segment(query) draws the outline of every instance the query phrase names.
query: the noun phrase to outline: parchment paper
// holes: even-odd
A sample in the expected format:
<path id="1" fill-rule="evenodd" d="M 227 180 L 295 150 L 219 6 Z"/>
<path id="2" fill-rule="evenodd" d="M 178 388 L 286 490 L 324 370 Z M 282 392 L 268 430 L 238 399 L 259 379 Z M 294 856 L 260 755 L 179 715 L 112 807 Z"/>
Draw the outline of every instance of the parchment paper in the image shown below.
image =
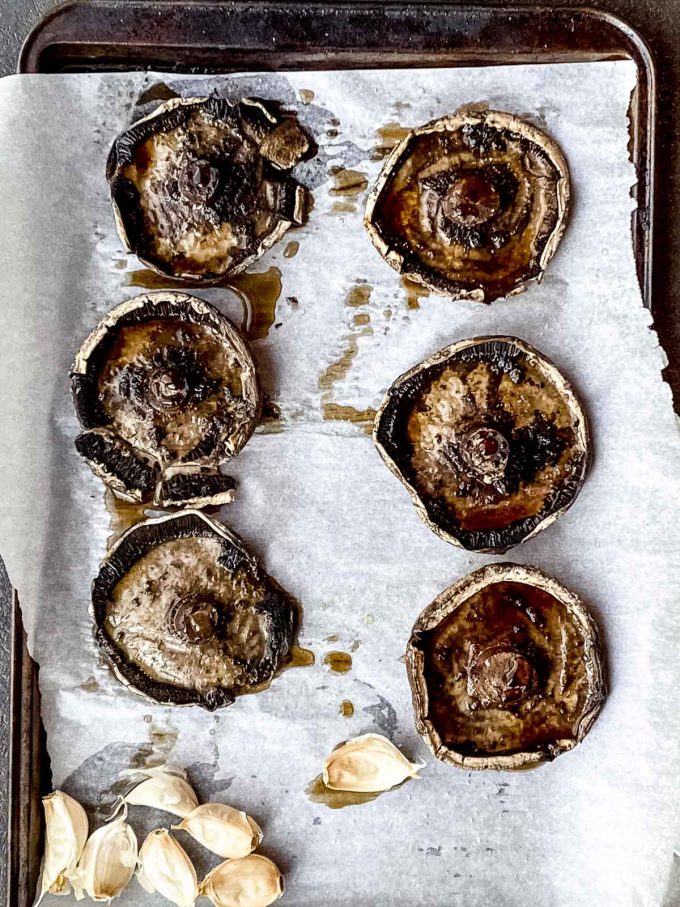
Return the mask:
<path id="1" fill-rule="evenodd" d="M 630 234 L 634 170 L 628 158 L 627 110 L 636 75 L 631 62 L 476 69 L 250 75 L 212 79 L 126 74 L 10 78 L 0 84 L 0 295 L 2 326 L 0 337 L 0 548 L 21 598 L 32 653 L 38 661 L 54 783 L 82 799 L 101 821 L 112 799 L 111 787 L 120 769 L 163 757 L 187 766 L 200 794 L 247 809 L 265 829 L 264 851 L 278 860 L 287 876 L 286 903 L 304 907 L 356 905 L 542 907 L 660 907 L 679 903 L 674 848 L 678 846 L 680 573 L 680 448 L 670 392 L 659 375 L 665 361 L 637 286 Z M 238 500 L 221 514 L 305 610 L 300 644 L 315 650 L 317 665 L 288 671 L 267 690 L 216 714 L 154 706 L 126 691 L 98 659 L 88 611 L 90 585 L 111 533 L 102 484 L 78 457 L 72 444 L 78 428 L 69 396 L 68 373 L 74 352 L 105 311 L 139 291 L 128 283 L 141 264 L 125 253 L 115 231 L 103 168 L 113 136 L 153 105 L 136 101 L 160 82 L 185 93 L 261 94 L 295 107 L 320 144 L 319 157 L 301 175 L 314 188 L 315 206 L 308 225 L 286 237 L 299 243 L 298 255 L 284 258 L 285 240 L 269 252 L 252 270 L 281 269 L 282 288 L 272 327 L 254 346 L 265 389 L 281 410 L 283 431 L 258 433 L 232 467 L 239 481 Z M 435 350 L 460 338 L 495 332 L 519 335 L 551 357 L 573 380 L 592 418 L 595 466 L 575 506 L 555 526 L 504 558 L 537 565 L 585 597 L 602 627 L 609 654 L 611 695 L 591 734 L 575 751 L 532 773 L 469 773 L 435 762 L 415 733 L 402 654 L 416 614 L 451 581 L 495 558 L 467 554 L 442 542 L 421 523 L 405 491 L 384 466 L 362 424 L 322 419 L 322 415 L 376 408 L 393 378 Z M 373 249 L 360 221 L 366 194 L 332 196 L 331 166 L 355 169 L 372 185 L 382 164 L 374 158 L 386 125 L 416 126 L 474 100 L 527 116 L 553 134 L 566 153 L 573 177 L 574 201 L 570 226 L 541 286 L 489 307 L 426 296 L 415 309 L 396 275 Z M 366 731 L 386 732 L 411 756 L 427 760 L 422 779 L 366 805 L 332 811 L 307 799 L 305 789 L 336 742 Z M 244 314 L 237 296 L 219 288 L 201 293 L 240 323 Z M 321 660 L 332 649 L 352 651 L 353 668 L 343 676 L 330 675 Z M 120 905 L 159 904 L 133 881 Z M 134 811 L 131 819 L 139 832 L 171 817 Z M 354 718 L 339 715 L 343 698 L 354 703 Z M 315 92 L 311 104 L 301 104 L 301 89 Z"/>

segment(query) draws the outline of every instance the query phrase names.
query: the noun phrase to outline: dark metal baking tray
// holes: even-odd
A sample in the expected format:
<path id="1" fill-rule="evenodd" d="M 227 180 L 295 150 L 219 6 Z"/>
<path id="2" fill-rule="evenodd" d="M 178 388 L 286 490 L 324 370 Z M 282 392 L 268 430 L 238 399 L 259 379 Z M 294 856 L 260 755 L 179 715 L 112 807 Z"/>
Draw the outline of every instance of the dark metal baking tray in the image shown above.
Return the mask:
<path id="1" fill-rule="evenodd" d="M 54 73 L 148 69 L 187 73 L 227 73 L 237 71 L 332 69 L 434 66 L 444 67 L 631 59 L 637 67 L 637 85 L 630 107 L 630 153 L 638 175 L 632 231 L 639 278 L 645 304 L 651 308 L 654 147 L 656 116 L 655 68 L 651 52 L 643 38 L 625 22 L 605 12 L 587 8 L 564 9 L 524 6 L 511 8 L 485 5 L 337 3 L 233 2 L 221 4 L 175 0 L 75 0 L 54 10 L 38 24 L 25 42 L 19 62 L 20 73 Z M 0 669 L 6 713 L 6 750 L 0 748 L 0 784 L 3 790 L 0 808 L 0 843 L 6 834 L 6 862 L 0 873 L 0 902 L 10 907 L 29 907 L 38 875 L 41 844 L 40 798 L 48 772 L 39 708 L 37 669 L 28 655 L 17 600 L 7 600 L 0 630 L 8 643 L 0 648 Z"/>

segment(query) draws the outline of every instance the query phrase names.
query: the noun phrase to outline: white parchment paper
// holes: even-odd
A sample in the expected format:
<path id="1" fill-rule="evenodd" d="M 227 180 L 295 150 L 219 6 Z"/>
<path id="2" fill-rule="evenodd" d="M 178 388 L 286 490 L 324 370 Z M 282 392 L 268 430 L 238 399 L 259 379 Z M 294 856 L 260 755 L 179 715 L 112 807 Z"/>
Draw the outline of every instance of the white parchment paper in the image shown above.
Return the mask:
<path id="1" fill-rule="evenodd" d="M 119 769 L 164 757 L 187 766 L 200 794 L 246 808 L 266 830 L 263 851 L 277 859 L 288 877 L 285 903 L 301 907 L 494 905 L 498 907 L 666 907 L 677 902 L 679 739 L 680 444 L 669 390 L 659 375 L 665 361 L 638 290 L 630 238 L 634 170 L 628 158 L 628 106 L 636 75 L 631 62 L 471 69 L 279 74 L 190 79 L 142 74 L 14 77 L 0 82 L 0 548 L 21 598 L 32 653 L 38 662 L 54 784 L 81 798 L 102 819 Z M 316 197 L 309 224 L 286 238 L 300 243 L 297 255 L 284 258 L 285 240 L 253 267 L 258 272 L 279 268 L 283 285 L 273 326 L 254 346 L 265 389 L 282 411 L 284 431 L 257 433 L 233 466 L 240 492 L 222 516 L 305 609 L 300 644 L 315 650 L 316 666 L 288 671 L 265 693 L 243 698 L 217 714 L 155 706 L 125 691 L 100 660 L 92 640 L 88 592 L 110 532 L 102 484 L 79 459 L 72 444 L 78 428 L 69 396 L 68 372 L 75 350 L 105 311 L 139 292 L 130 283 L 141 264 L 124 252 L 114 226 L 103 168 L 111 141 L 137 114 L 140 95 L 161 81 L 182 93 L 261 94 L 295 107 L 320 144 L 318 159 L 301 171 Z M 542 350 L 572 378 L 590 414 L 594 434 L 595 466 L 575 505 L 557 524 L 504 559 L 535 564 L 586 597 L 602 628 L 609 655 L 611 695 L 591 733 L 577 749 L 535 772 L 467 774 L 433 760 L 415 733 L 402 654 L 416 614 L 449 583 L 493 558 L 464 553 L 439 540 L 420 522 L 405 490 L 384 467 L 363 425 L 322 418 L 325 405 L 375 409 L 393 378 L 446 343 L 484 333 L 516 334 Z M 360 222 L 365 195 L 332 196 L 331 166 L 351 167 L 373 184 L 382 163 L 373 154 L 385 125 L 415 126 L 474 101 L 528 116 L 560 142 L 571 168 L 575 196 L 570 226 L 541 286 L 489 307 L 426 296 L 413 309 L 397 276 L 374 250 Z M 363 806 L 331 811 L 306 799 L 305 788 L 335 743 L 366 730 L 387 733 L 411 756 L 428 760 L 422 779 Z M 202 293 L 240 324 L 244 313 L 237 296 L 219 287 Z M 342 676 L 330 674 L 321 662 L 330 649 L 352 650 L 353 670 Z M 119 904 L 141 907 L 159 902 L 133 882 Z M 134 812 L 131 819 L 140 832 L 163 817 Z M 355 704 L 351 720 L 338 713 L 343 698 Z M 310 104 L 301 104 L 300 90 L 315 92 Z"/>

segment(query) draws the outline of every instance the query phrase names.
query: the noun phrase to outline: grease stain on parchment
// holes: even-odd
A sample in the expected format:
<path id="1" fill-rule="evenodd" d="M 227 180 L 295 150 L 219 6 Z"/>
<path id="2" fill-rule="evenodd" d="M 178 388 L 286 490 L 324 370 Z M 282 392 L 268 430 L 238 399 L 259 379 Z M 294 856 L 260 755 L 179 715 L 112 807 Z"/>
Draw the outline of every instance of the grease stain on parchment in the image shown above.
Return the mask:
<path id="1" fill-rule="evenodd" d="M 406 308 L 410 310 L 419 310 L 421 307 L 420 300 L 424 299 L 430 296 L 430 290 L 425 286 L 406 277 L 400 277 L 400 283 L 405 292 L 406 304 Z"/>
<path id="2" fill-rule="evenodd" d="M 332 809 L 338 809 L 350 806 L 359 805 L 373 801 L 379 796 L 381 792 L 354 792 L 333 790 L 324 783 L 323 775 L 319 773 L 305 789 L 309 801 L 322 804 Z"/>
<path id="3" fill-rule="evenodd" d="M 109 535 L 107 539 L 107 550 L 132 526 L 146 518 L 146 505 L 136 502 L 128 502 L 116 496 L 110 488 L 106 487 L 104 491 L 104 503 L 109 516 Z"/>
<path id="4" fill-rule="evenodd" d="M 373 329 L 370 324 L 370 314 L 366 312 L 356 312 L 352 317 L 352 328 L 345 340 L 344 346 L 339 356 L 326 367 L 319 376 L 318 385 L 321 392 L 321 408 L 324 421 L 342 421 L 359 425 L 365 433 L 371 434 L 375 413 L 373 407 L 357 408 L 353 406 L 334 402 L 333 397 L 335 385 L 344 380 L 349 373 L 359 351 L 359 337 L 373 335 Z M 354 309 L 367 307 L 371 301 L 372 287 L 363 281 L 357 280 L 348 292 L 345 301 L 346 305 Z"/>
<path id="5" fill-rule="evenodd" d="M 335 166 L 329 170 L 333 183 L 329 190 L 329 194 L 336 199 L 331 208 L 331 213 L 353 213 L 357 211 L 358 196 L 365 192 L 368 187 L 368 176 L 361 171 Z"/>
<path id="6" fill-rule="evenodd" d="M 153 102 L 162 102 L 174 99 L 180 97 L 178 93 L 172 89 L 164 82 L 160 81 L 153 84 L 142 93 L 137 100 L 138 106 Z"/>
<path id="7" fill-rule="evenodd" d="M 397 122 L 389 122 L 376 130 L 378 141 L 371 153 L 371 160 L 382 160 L 388 156 L 392 151 L 411 131 L 410 127 L 405 127 Z"/>
<path id="8" fill-rule="evenodd" d="M 272 266 L 267 271 L 245 273 L 227 276 L 210 286 L 219 286 L 232 290 L 239 299 L 243 307 L 243 316 L 241 329 L 251 341 L 264 340 L 275 320 L 276 306 L 282 291 L 281 271 L 278 267 Z M 169 279 L 149 269 L 138 269 L 124 274 L 125 286 L 136 287 L 147 291 L 168 289 Z M 191 292 L 199 286 L 193 281 L 172 279 L 172 288 Z"/>
<path id="9" fill-rule="evenodd" d="M 96 692 L 100 689 L 100 685 L 94 676 L 91 676 L 78 686 L 79 688 L 85 692 L 92 693 Z"/>
<path id="10" fill-rule="evenodd" d="M 342 675 L 350 671 L 352 667 L 352 657 L 350 653 L 342 651 L 335 650 L 329 652 L 324 656 L 323 663 L 329 669 L 330 673 Z"/>

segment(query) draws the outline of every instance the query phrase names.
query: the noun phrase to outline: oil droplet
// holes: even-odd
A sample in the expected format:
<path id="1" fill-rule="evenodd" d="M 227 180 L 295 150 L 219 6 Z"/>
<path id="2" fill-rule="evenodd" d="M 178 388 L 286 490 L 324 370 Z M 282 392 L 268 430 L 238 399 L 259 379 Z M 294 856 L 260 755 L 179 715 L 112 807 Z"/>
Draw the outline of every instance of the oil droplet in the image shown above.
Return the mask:
<path id="1" fill-rule="evenodd" d="M 368 185 L 368 178 L 363 172 L 338 167 L 332 167 L 330 171 L 334 184 L 329 191 L 332 196 L 336 196 L 353 197 L 359 195 L 367 189 Z"/>
<path id="2" fill-rule="evenodd" d="M 148 290 L 167 289 L 168 285 L 170 279 L 149 269 L 138 269 L 124 274 L 126 286 L 136 287 Z M 172 279 L 172 285 L 179 288 L 184 289 L 197 286 L 192 282 Z"/>
<path id="3" fill-rule="evenodd" d="M 157 82 L 151 86 L 139 96 L 137 103 L 140 105 L 156 101 L 167 101 L 179 97 L 178 93 L 173 90 L 164 82 Z"/>
<path id="4" fill-rule="evenodd" d="M 275 319 L 276 305 L 282 292 L 281 271 L 276 267 L 270 267 L 267 271 L 256 273 L 244 273 L 227 277 L 222 285 L 232 289 L 241 298 L 245 308 L 245 316 L 242 328 L 251 341 L 262 339 L 266 337 Z"/>
<path id="5" fill-rule="evenodd" d="M 351 670 L 352 664 L 352 657 L 349 653 L 341 651 L 330 651 L 324 657 L 323 662 L 329 669 L 331 673 L 338 674 L 344 674 Z"/>
<path id="6" fill-rule="evenodd" d="M 349 291 L 346 297 L 346 304 L 351 307 L 359 307 L 367 305 L 370 301 L 373 288 L 369 285 L 364 283 L 356 283 Z"/>
<path id="7" fill-rule="evenodd" d="M 339 214 L 346 213 L 353 213 L 357 211 L 357 208 L 355 204 L 351 202 L 334 202 L 331 209 L 331 213 L 335 213 Z"/>
<path id="8" fill-rule="evenodd" d="M 420 300 L 430 296 L 430 290 L 421 284 L 404 277 L 399 279 L 406 295 L 406 303 L 407 309 L 416 310 L 420 309 Z"/>
<path id="9" fill-rule="evenodd" d="M 83 691 L 92 693 L 97 691 L 99 688 L 99 684 L 94 676 L 90 676 L 87 680 L 80 684 L 80 687 Z"/>
<path id="10" fill-rule="evenodd" d="M 244 316 L 242 328 L 250 340 L 258 340 L 266 337 L 275 319 L 276 304 L 281 294 L 282 286 L 280 269 L 272 266 L 267 271 L 228 275 L 210 286 L 221 286 L 233 290 L 240 299 L 244 307 Z M 124 274 L 125 285 L 150 290 L 168 290 L 168 278 L 149 269 L 138 269 Z M 196 281 L 173 279 L 172 286 L 177 289 L 195 290 L 199 285 Z"/>
<path id="11" fill-rule="evenodd" d="M 359 425 L 364 433 L 370 435 L 372 434 L 376 413 L 375 408 L 358 409 L 349 405 L 344 405 L 332 403 L 324 403 L 322 406 L 322 416 L 325 421 L 338 421 L 347 422 Z"/>
<path id="12" fill-rule="evenodd" d="M 320 774 L 309 784 L 305 791 L 310 801 L 322 804 L 332 809 L 337 809 L 369 802 L 376 799 L 381 792 L 358 792 L 338 791 L 328 788 L 322 779 L 324 775 Z"/>
<path id="13" fill-rule="evenodd" d="M 371 409 L 358 409 L 354 407 L 333 403 L 333 387 L 347 376 L 359 351 L 358 337 L 373 335 L 373 329 L 365 319 L 361 319 L 354 332 L 350 333 L 346 340 L 346 346 L 338 358 L 329 364 L 319 376 L 318 385 L 321 392 L 321 406 L 323 419 L 327 421 L 344 421 L 362 424 L 365 430 L 371 431 L 375 412 Z M 356 282 L 349 291 L 346 297 L 346 304 L 351 307 L 364 307 L 370 302 L 372 287 L 364 282 Z"/>
<path id="14" fill-rule="evenodd" d="M 370 614 L 366 614 L 364 618 L 364 622 L 368 625 L 370 625 L 374 623 L 374 616 Z"/>
<path id="15" fill-rule="evenodd" d="M 330 392 L 336 383 L 344 378 L 350 370 L 352 364 L 358 353 L 357 335 L 352 335 L 348 338 L 346 348 L 338 359 L 329 364 L 319 377 L 318 383 L 320 390 Z"/>
<path id="16" fill-rule="evenodd" d="M 109 524 L 110 534 L 107 539 L 107 548 L 111 547 L 126 530 L 136 523 L 144 520 L 146 516 L 144 504 L 125 501 L 117 497 L 110 488 L 106 488 L 104 494 L 104 503 L 110 517 Z"/>
<path id="17" fill-rule="evenodd" d="M 375 130 L 379 138 L 379 142 L 374 148 L 371 155 L 371 160 L 381 160 L 388 156 L 393 149 L 412 131 L 407 127 L 403 127 L 397 122 L 390 122 Z"/>
<path id="18" fill-rule="evenodd" d="M 299 242 L 295 241 L 291 241 L 287 243 L 287 244 L 282 255 L 286 258 L 290 258 L 294 257 L 297 253 L 299 249 Z"/>
<path id="19" fill-rule="evenodd" d="M 315 656 L 313 651 L 294 644 L 289 651 L 289 660 L 285 667 L 307 667 L 315 664 Z"/>
<path id="20" fill-rule="evenodd" d="M 350 700 L 344 699 L 340 705 L 340 713 L 343 717 L 347 718 L 351 718 L 354 714 L 354 705 Z"/>
<path id="21" fill-rule="evenodd" d="M 308 106 L 313 100 L 315 96 L 315 91 L 308 89 L 300 89 L 299 92 L 300 99 L 303 105 Z"/>

